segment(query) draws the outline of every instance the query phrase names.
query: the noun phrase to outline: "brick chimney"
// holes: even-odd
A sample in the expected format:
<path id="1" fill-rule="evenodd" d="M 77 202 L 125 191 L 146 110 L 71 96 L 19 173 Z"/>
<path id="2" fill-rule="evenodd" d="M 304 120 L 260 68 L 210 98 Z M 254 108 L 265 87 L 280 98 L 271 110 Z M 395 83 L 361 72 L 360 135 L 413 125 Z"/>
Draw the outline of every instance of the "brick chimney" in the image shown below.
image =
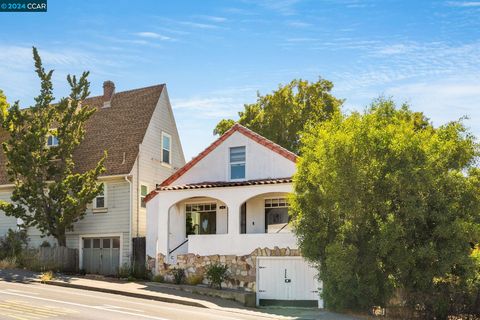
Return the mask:
<path id="1" fill-rule="evenodd" d="M 115 89 L 115 85 L 113 81 L 108 80 L 103 83 L 103 99 L 104 107 L 110 107 L 110 103 L 113 97 Z"/>

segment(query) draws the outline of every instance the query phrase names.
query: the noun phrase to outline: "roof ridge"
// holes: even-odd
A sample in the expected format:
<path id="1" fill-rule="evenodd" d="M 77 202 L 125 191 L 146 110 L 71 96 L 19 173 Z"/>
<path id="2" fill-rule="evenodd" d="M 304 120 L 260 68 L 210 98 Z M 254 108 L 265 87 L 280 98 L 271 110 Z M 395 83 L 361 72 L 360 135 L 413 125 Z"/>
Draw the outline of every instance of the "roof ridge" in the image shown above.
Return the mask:
<path id="1" fill-rule="evenodd" d="M 254 131 L 244 126 L 239 123 L 237 123 L 233 126 L 237 126 L 243 130 L 245 130 L 251 134 L 265 141 L 265 143 L 271 144 L 275 148 L 283 150 L 283 151 L 292 155 L 295 157 L 298 155 L 293 152 L 265 137 Z"/>
<path id="2" fill-rule="evenodd" d="M 131 93 L 137 91 L 151 89 L 158 87 L 160 88 L 166 86 L 166 83 L 162 83 L 160 84 L 152 85 L 145 87 L 143 87 L 132 89 L 121 91 L 115 92 L 114 95 L 120 94 Z M 100 98 L 104 96 L 102 95 L 98 95 L 94 96 L 90 96 L 86 98 L 86 100 L 91 99 Z"/>

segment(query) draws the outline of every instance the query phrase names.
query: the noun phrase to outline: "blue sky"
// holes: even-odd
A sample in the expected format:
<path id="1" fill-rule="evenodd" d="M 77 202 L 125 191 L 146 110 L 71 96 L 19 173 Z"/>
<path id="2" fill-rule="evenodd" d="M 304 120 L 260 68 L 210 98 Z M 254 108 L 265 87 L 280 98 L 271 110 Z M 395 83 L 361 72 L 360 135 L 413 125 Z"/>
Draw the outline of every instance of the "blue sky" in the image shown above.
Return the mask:
<path id="1" fill-rule="evenodd" d="M 267 93 L 295 78 L 314 80 L 321 76 L 334 82 L 336 96 L 346 99 L 345 111 L 360 110 L 379 95 L 393 96 L 396 101 L 409 101 L 414 110 L 423 111 L 437 125 L 465 116 L 470 116 L 466 123 L 476 135 L 480 137 L 480 1 L 401 1 L 321 0 L 143 1 L 82 1 L 48 0 L 48 13 L 0 13 L 0 87 L 11 101 L 19 99 L 24 106 L 30 105 L 40 86 L 33 72 L 31 45 L 38 46 L 47 68 L 55 68 L 54 81 L 57 98 L 67 94 L 65 76 L 69 73 L 78 74 L 84 70 L 91 70 L 92 95 L 101 94 L 103 80 L 114 80 L 118 91 L 166 82 L 186 156 L 189 160 L 213 140 L 212 130 L 217 122 L 224 117 L 236 117 L 243 104 L 255 101 L 257 91 Z"/>

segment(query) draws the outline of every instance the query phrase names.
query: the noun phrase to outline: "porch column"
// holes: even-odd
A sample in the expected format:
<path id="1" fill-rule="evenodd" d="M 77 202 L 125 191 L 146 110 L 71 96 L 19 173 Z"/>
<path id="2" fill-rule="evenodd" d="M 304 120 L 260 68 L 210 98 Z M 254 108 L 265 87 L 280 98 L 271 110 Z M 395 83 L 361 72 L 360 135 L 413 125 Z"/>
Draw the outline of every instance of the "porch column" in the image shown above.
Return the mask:
<path id="1" fill-rule="evenodd" d="M 169 243 L 169 213 L 170 205 L 160 202 L 158 208 L 157 215 L 158 213 L 158 236 L 157 251 L 157 255 L 160 253 L 168 257 Z"/>
<path id="2" fill-rule="evenodd" d="M 242 202 L 237 201 L 236 199 L 233 199 L 227 202 L 226 203 L 226 204 L 228 208 L 228 234 L 230 234 L 235 235 L 240 234 L 240 209 Z"/>

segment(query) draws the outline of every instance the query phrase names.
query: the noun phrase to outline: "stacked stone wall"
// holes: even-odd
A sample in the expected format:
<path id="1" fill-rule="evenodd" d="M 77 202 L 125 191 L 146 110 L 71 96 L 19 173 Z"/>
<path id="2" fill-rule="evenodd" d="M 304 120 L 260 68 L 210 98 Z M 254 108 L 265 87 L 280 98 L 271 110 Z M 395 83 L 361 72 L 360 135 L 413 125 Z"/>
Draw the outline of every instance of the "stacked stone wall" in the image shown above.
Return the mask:
<path id="1" fill-rule="evenodd" d="M 168 281 L 173 281 L 172 269 L 179 268 L 184 270 L 187 277 L 194 275 L 203 277 L 209 265 L 220 264 L 228 266 L 229 274 L 228 280 L 222 283 L 222 287 L 237 289 L 242 288 L 248 291 L 256 291 L 256 265 L 258 256 L 300 256 L 299 249 L 282 248 L 274 247 L 273 249 L 269 248 L 258 248 L 248 255 L 239 256 L 233 255 L 217 255 L 201 256 L 193 254 L 182 254 L 177 256 L 176 264 L 169 264 L 165 262 L 165 255 L 159 254 L 157 258 L 157 272 L 161 275 Z M 203 283 L 208 284 L 207 278 L 204 278 Z"/>

